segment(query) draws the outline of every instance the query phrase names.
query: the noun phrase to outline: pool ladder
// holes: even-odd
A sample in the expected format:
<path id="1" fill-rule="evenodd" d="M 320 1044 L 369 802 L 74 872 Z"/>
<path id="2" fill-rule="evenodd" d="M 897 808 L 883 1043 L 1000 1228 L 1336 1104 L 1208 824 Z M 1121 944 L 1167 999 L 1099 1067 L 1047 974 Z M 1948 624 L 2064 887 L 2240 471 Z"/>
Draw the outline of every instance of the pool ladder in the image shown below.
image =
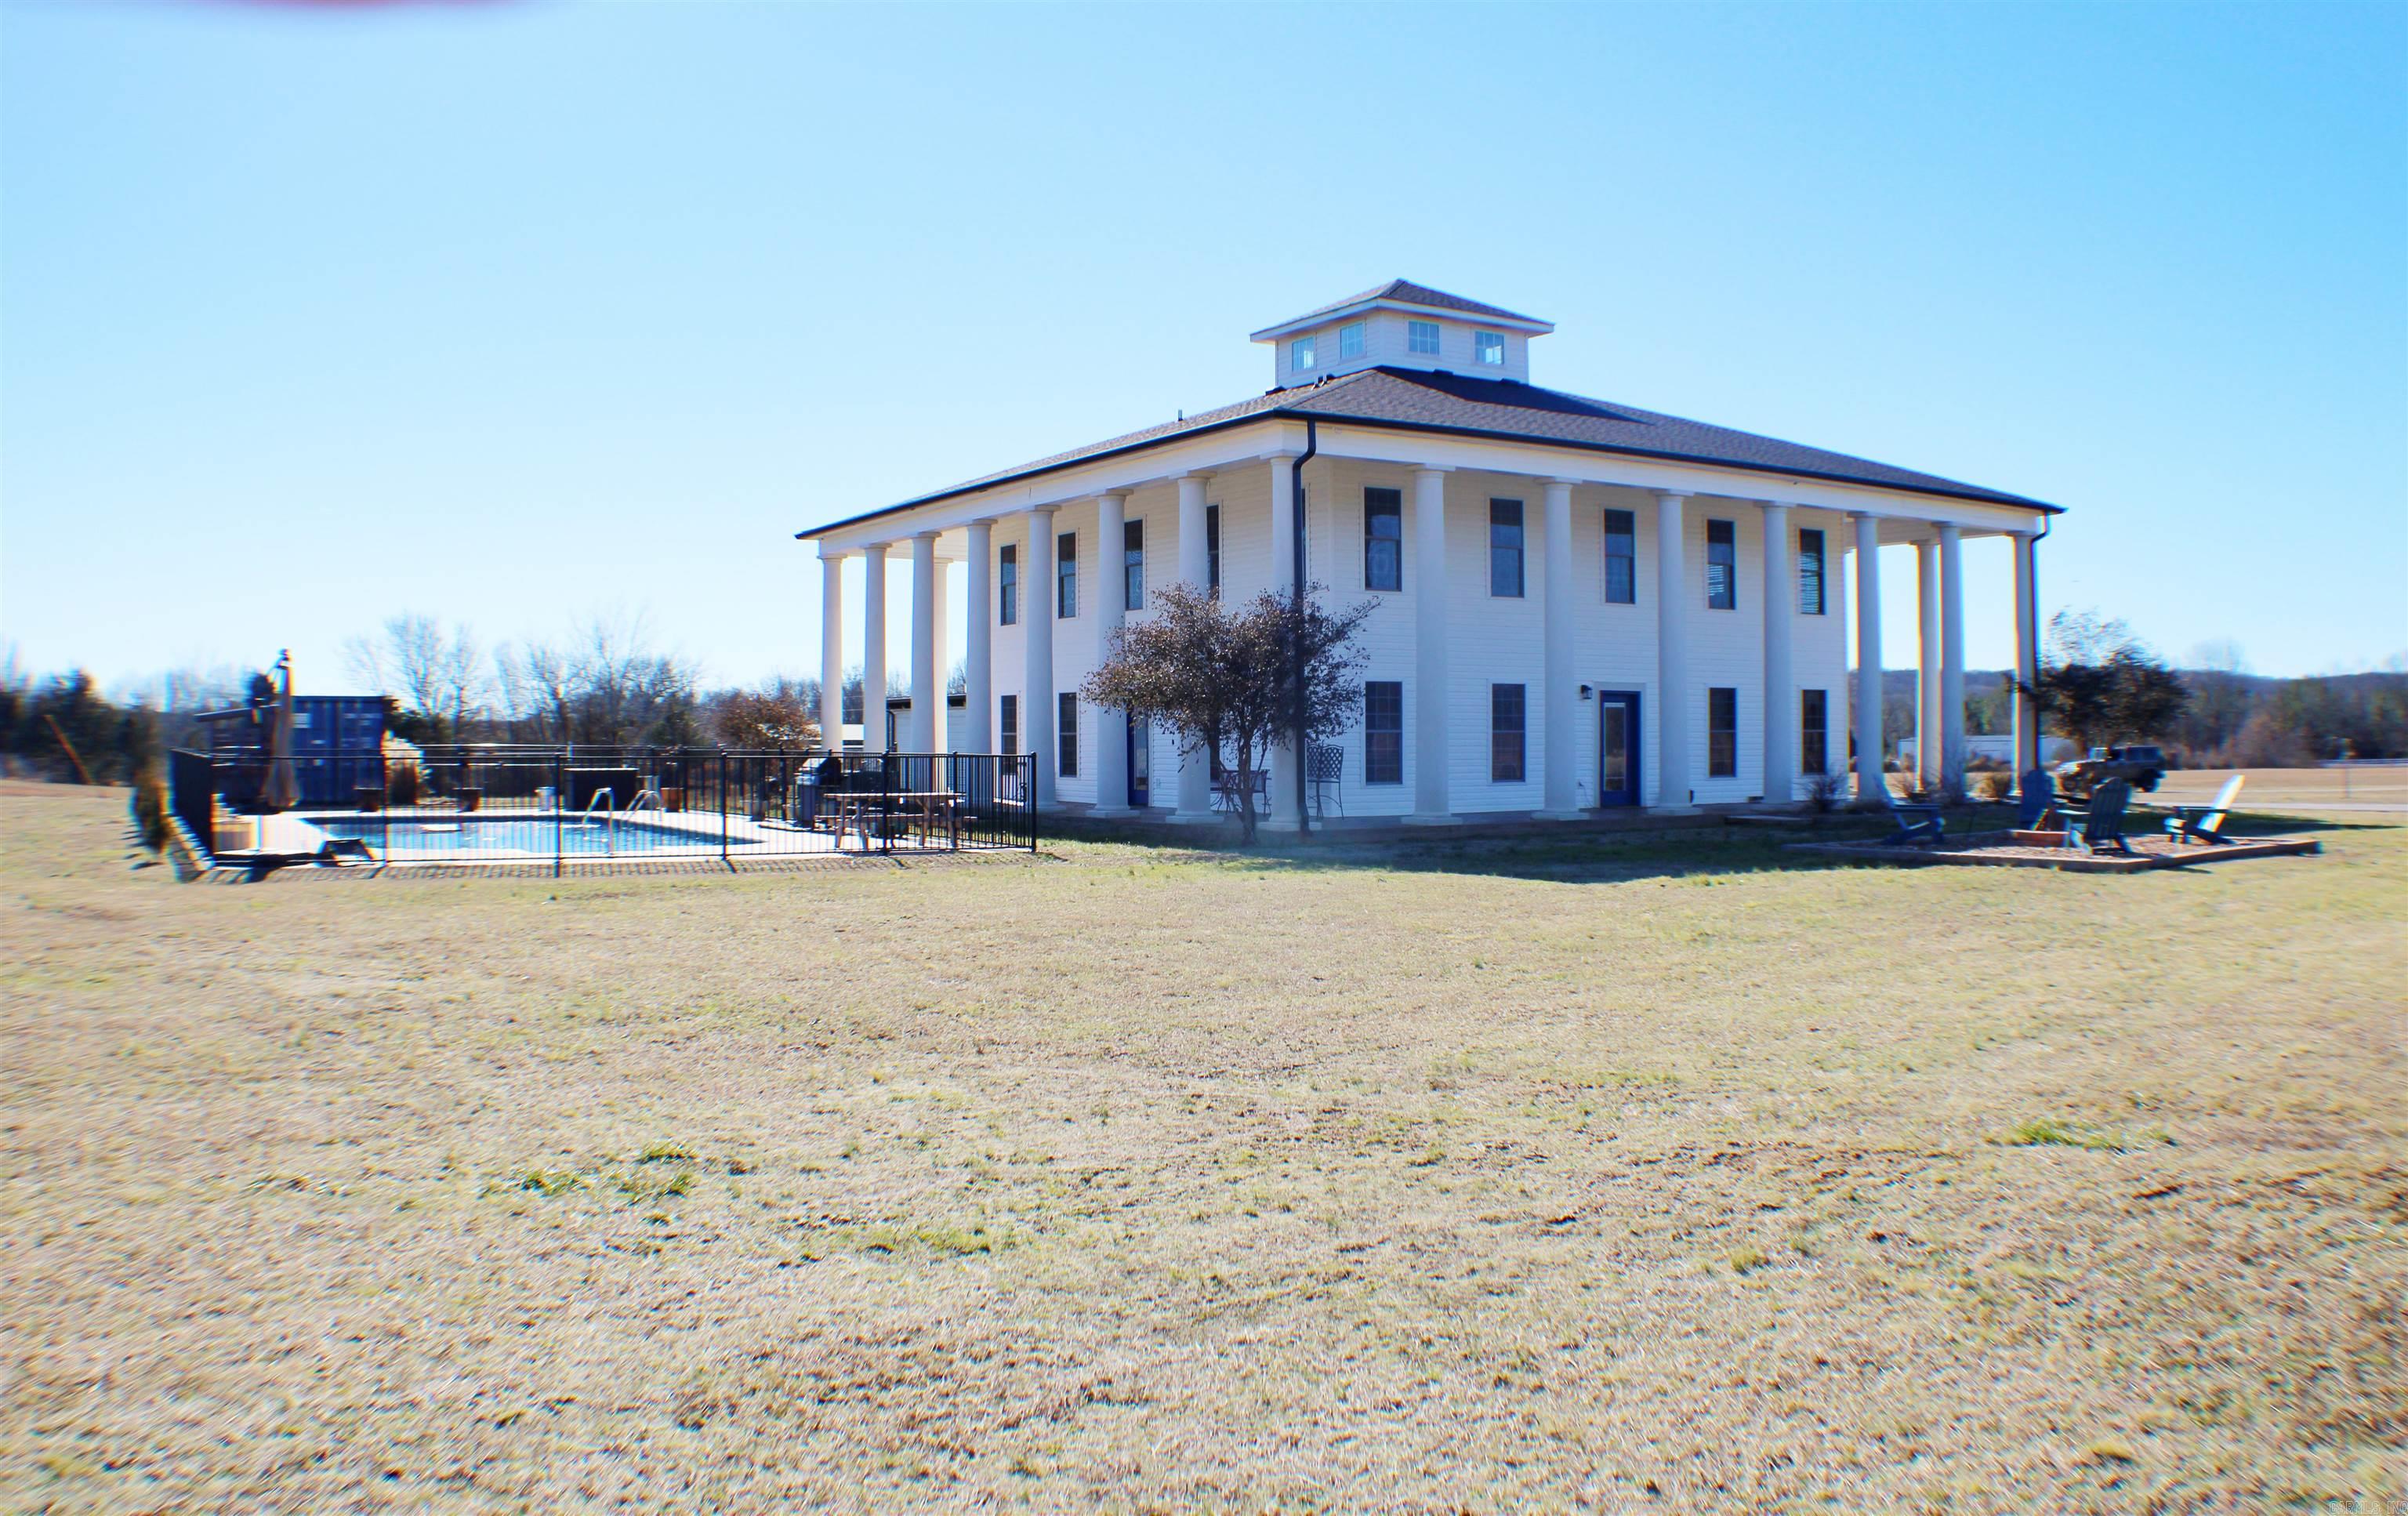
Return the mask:
<path id="1" fill-rule="evenodd" d="M 615 856 L 615 794 L 610 787 L 601 787 L 595 792 L 583 812 L 580 829 L 590 829 L 594 823 L 594 816 L 596 807 L 603 807 L 603 818 L 606 836 L 606 856 Z M 602 806 L 606 799 L 612 803 L 609 806 Z"/>

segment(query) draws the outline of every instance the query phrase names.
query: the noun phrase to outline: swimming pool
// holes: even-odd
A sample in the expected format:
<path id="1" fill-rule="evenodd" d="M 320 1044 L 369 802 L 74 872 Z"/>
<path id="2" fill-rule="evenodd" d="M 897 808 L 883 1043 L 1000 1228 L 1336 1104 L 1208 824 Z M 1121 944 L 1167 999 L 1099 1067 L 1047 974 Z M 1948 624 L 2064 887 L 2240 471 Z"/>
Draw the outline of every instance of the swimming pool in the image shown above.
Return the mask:
<path id="1" fill-rule="evenodd" d="M 331 838 L 361 840 L 381 861 L 493 859 L 717 854 L 723 850 L 757 849 L 760 839 L 731 832 L 724 837 L 717 817 L 698 817 L 693 825 L 531 812 L 509 815 L 464 814 L 436 818 L 394 818 L 370 815 L 312 816 L 309 823 Z"/>

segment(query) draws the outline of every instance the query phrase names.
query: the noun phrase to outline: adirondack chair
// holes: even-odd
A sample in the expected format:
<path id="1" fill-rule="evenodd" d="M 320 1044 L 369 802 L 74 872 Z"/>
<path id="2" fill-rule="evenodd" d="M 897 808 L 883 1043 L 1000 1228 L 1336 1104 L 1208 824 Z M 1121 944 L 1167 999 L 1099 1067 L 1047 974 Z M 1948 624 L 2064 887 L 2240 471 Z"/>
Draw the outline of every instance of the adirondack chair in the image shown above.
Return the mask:
<path id="1" fill-rule="evenodd" d="M 2222 834 L 2228 812 L 2243 783 L 2244 775 L 2234 774 L 2222 785 L 2212 802 L 2204 806 L 2172 806 L 2173 814 L 2165 819 L 2164 827 L 2177 845 L 2188 839 L 2209 844 L 2229 844 L 2234 840 Z"/>
<path id="2" fill-rule="evenodd" d="M 1882 793 L 1898 830 L 1883 840 L 1882 846 L 1900 846 L 1915 842 L 1937 844 L 1944 841 L 1944 825 L 1941 807 L 1935 804 L 1903 802 L 1896 798 L 1885 783 Z"/>
<path id="3" fill-rule="evenodd" d="M 2026 830 L 2034 829 L 2057 803 L 2055 782 L 2044 769 L 2035 766 L 2021 777 L 2018 785 L 2017 827 Z"/>
<path id="4" fill-rule="evenodd" d="M 2106 779 L 2093 788 L 2086 805 L 2059 800 L 2057 808 L 2067 822 L 2066 847 L 2085 847 L 2092 853 L 2110 851 L 2128 856 L 2132 851 L 2125 836 L 2125 820 L 2131 792 L 2129 781 L 2120 779 Z"/>

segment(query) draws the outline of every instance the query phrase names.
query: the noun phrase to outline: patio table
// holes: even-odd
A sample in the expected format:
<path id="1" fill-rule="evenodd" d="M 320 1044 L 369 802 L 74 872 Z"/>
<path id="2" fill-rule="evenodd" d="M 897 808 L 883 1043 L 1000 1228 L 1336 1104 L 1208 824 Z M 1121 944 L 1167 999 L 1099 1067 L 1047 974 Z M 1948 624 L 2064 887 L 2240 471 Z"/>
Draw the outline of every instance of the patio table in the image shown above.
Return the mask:
<path id="1" fill-rule="evenodd" d="M 923 845 L 940 824 L 946 831 L 950 845 L 959 846 L 959 792 L 949 790 L 880 792 L 839 792 L 821 797 L 822 814 L 833 814 L 836 846 L 840 850 L 849 832 L 858 831 L 865 852 L 871 847 L 873 819 L 899 815 L 915 829 Z"/>

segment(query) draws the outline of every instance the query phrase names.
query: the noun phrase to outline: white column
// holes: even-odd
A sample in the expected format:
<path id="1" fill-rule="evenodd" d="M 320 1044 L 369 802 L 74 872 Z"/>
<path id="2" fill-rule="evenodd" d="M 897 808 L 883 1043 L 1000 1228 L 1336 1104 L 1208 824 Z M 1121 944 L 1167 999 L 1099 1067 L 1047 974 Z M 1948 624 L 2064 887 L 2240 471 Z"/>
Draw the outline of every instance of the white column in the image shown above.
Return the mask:
<path id="1" fill-rule="evenodd" d="M 1272 589 L 1284 600 L 1298 579 L 1295 549 L 1296 509 L 1294 455 L 1273 454 L 1268 460 L 1271 476 L 1270 530 L 1272 540 Z M 1300 759 L 1297 743 L 1291 738 L 1275 743 L 1269 756 L 1268 804 L 1263 824 L 1276 830 L 1297 829 L 1301 823 L 1297 783 Z"/>
<path id="2" fill-rule="evenodd" d="M 911 590 L 910 684 L 911 704 L 905 742 L 907 751 L 923 753 L 935 751 L 935 706 L 940 697 L 937 670 L 935 606 L 937 580 L 934 533 L 916 533 L 910 540 Z"/>
<path id="3" fill-rule="evenodd" d="M 1655 714 L 1658 802 L 1655 809 L 1670 814 L 1693 814 L 1690 744 L 1691 717 L 1699 693 L 1690 685 L 1686 632 L 1690 617 L 1690 602 L 1698 590 L 1690 583 L 1685 567 L 1684 493 L 1667 492 L 1657 493 L 1656 551 L 1658 568 L 1658 678 Z"/>
<path id="4" fill-rule="evenodd" d="M 1457 820 L 1451 812 L 1448 752 L 1449 665 L 1447 642 L 1449 594 L 1445 509 L 1446 468 L 1421 467 L 1414 474 L 1412 581 L 1415 620 L 1414 681 L 1406 700 L 1412 712 L 1414 808 L 1405 821 L 1419 824 L 1448 824 Z"/>
<path id="5" fill-rule="evenodd" d="M 965 634 L 966 707 L 957 743 L 959 751 L 993 753 L 994 696 L 992 657 L 994 613 L 992 588 L 994 559 L 991 522 L 978 521 L 968 525 L 967 599 Z"/>
<path id="6" fill-rule="evenodd" d="M 1799 720 L 1794 685 L 1792 636 L 1797 597 L 1787 506 L 1769 501 L 1763 505 L 1764 561 L 1763 614 L 1763 801 L 1771 806 L 1791 801 L 1798 766 L 1796 744 Z"/>
<path id="7" fill-rule="evenodd" d="M 1852 515 L 1856 536 L 1855 573 L 1857 611 L 1857 681 L 1855 702 L 1857 796 L 1859 805 L 1885 805 L 1883 772 L 1883 677 L 1878 557 L 1878 520 L 1868 514 Z"/>
<path id="8" fill-rule="evenodd" d="M 1210 586 L 1210 547 L 1207 518 L 1207 476 L 1191 474 L 1177 479 L 1179 497 L 1178 539 L 1178 578 L 1200 592 Z M 1200 747 L 1182 752 L 1179 758 L 1177 808 L 1171 819 L 1183 823 L 1208 822 L 1217 819 L 1211 808 L 1210 754 Z"/>
<path id="9" fill-rule="evenodd" d="M 1552 479 L 1544 483 L 1541 568 L 1543 650 L 1542 692 L 1543 759 L 1541 819 L 1580 819 L 1575 768 L 1577 700 L 1575 687 L 1574 612 L 1581 578 L 1572 558 L 1570 519 L 1571 480 Z"/>
<path id="10" fill-rule="evenodd" d="M 2014 697 L 2014 763 L 2017 789 L 2021 794 L 2022 777 L 2041 764 L 2041 734 L 2037 709 L 2028 692 L 2037 679 L 2038 643 L 2035 535 L 2018 532 L 2013 536 L 2015 619 L 2015 677 L 2019 684 Z"/>
<path id="11" fill-rule="evenodd" d="M 1960 529 L 1951 522 L 1940 526 L 1941 618 L 1942 664 L 1940 684 L 1940 720 L 1941 774 L 1943 781 L 1961 789 L 1967 757 L 1964 723 L 1964 621 Z"/>
<path id="12" fill-rule="evenodd" d="M 865 640 L 863 717 L 863 751 L 875 753 L 887 751 L 885 722 L 887 613 L 886 597 L 886 545 L 881 544 L 865 549 Z"/>
<path id="13" fill-rule="evenodd" d="M 1036 753 L 1036 802 L 1040 810 L 1054 808 L 1059 757 L 1056 748 L 1058 719 L 1054 685 L 1054 508 L 1049 505 L 1027 511 L 1028 545 L 1019 600 L 1025 652 L 1021 738 L 1022 751 Z"/>
<path id="14" fill-rule="evenodd" d="M 1916 751 L 1915 774 L 1925 786 L 1937 786 L 1941 773 L 1941 607 L 1939 550 L 1937 542 L 1916 542 L 1918 635 L 1918 674 L 1916 689 Z"/>
<path id="15" fill-rule="evenodd" d="M 939 555 L 934 564 L 934 592 L 932 610 L 936 696 L 931 712 L 931 752 L 947 752 L 960 751 L 953 739 L 953 724 L 949 705 L 950 676 L 952 671 L 950 587 L 953 561 Z"/>
<path id="16" fill-rule="evenodd" d="M 1098 668 L 1109 655 L 1112 636 L 1124 625 L 1126 601 L 1125 561 L 1125 496 L 1108 493 L 1098 497 L 1095 623 L 1096 643 L 1094 663 Z M 1088 712 L 1096 728 L 1096 800 L 1090 814 L 1108 817 L 1124 817 L 1136 814 L 1127 804 L 1126 714 L 1111 708 L 1090 707 Z"/>
<path id="17" fill-rule="evenodd" d="M 824 743 L 830 750 L 840 751 L 843 745 L 841 684 L 843 679 L 842 630 L 841 556 L 830 554 L 823 544 L 822 685 L 820 713 Z"/>

